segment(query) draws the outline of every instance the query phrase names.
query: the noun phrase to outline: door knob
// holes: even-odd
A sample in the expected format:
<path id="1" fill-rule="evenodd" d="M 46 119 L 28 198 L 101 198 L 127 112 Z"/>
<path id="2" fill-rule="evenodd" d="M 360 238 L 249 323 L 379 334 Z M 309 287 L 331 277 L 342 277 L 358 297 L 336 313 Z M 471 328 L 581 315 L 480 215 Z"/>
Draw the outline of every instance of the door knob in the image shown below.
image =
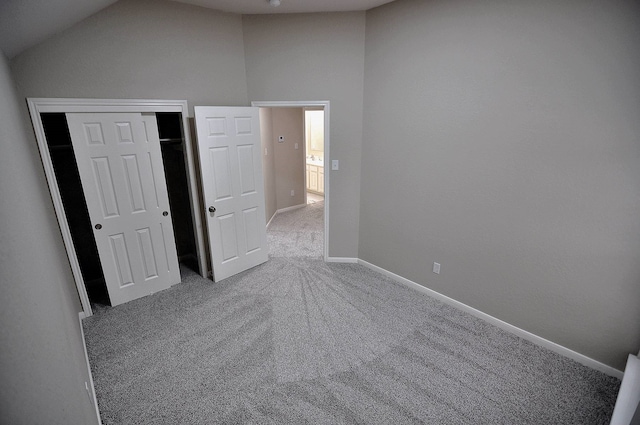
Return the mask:
<path id="1" fill-rule="evenodd" d="M 214 213 L 216 212 L 216 208 L 212 206 L 211 205 L 208 209 L 208 210 L 210 213 Z"/>
<path id="2" fill-rule="evenodd" d="M 95 227 L 95 229 L 99 230 L 103 227 L 102 226 L 101 224 L 97 224 L 93 227 Z"/>
<path id="3" fill-rule="evenodd" d="M 168 217 L 168 212 L 166 211 L 165 211 L 161 214 L 166 217 L 167 215 Z"/>

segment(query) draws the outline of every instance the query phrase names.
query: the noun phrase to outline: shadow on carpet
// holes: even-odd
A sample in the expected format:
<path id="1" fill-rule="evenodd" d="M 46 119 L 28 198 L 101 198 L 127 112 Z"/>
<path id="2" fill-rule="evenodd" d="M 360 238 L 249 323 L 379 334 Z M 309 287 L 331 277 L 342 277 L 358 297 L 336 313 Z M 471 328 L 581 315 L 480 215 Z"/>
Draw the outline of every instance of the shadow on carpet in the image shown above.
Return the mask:
<path id="1" fill-rule="evenodd" d="M 438 301 L 397 284 L 383 276 L 356 264 L 325 264 L 321 260 L 305 258 L 272 258 L 269 262 L 216 284 L 193 273 L 184 276 L 182 285 L 98 313 L 84 320 L 87 346 L 103 424 L 232 424 L 245 423 L 302 424 L 608 424 L 620 381 L 537 346 Z"/>

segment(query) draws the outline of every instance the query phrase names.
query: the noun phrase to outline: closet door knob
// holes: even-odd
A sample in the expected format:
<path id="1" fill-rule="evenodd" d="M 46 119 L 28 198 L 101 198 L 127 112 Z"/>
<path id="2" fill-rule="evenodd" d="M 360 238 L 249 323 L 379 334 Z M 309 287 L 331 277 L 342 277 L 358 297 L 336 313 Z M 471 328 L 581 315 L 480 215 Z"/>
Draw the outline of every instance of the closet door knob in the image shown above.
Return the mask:
<path id="1" fill-rule="evenodd" d="M 97 224 L 94 226 L 96 230 L 100 230 L 102 227 L 102 225 L 101 224 Z"/>
<path id="2" fill-rule="evenodd" d="M 216 208 L 212 206 L 211 205 L 208 209 L 208 210 L 210 213 L 214 213 L 216 212 Z"/>
<path id="3" fill-rule="evenodd" d="M 161 214 L 166 217 L 167 215 L 168 217 L 168 212 L 166 211 L 165 211 Z"/>

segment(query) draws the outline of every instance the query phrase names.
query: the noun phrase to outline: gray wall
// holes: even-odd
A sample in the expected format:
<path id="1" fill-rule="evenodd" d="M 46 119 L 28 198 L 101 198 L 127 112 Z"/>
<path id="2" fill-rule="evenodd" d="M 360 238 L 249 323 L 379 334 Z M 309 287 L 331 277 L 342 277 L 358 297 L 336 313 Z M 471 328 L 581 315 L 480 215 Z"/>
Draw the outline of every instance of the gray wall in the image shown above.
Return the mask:
<path id="1" fill-rule="evenodd" d="M 243 24 L 249 101 L 289 101 L 330 100 L 331 140 L 331 158 L 340 160 L 340 170 L 330 172 L 330 202 L 329 255 L 335 257 L 358 257 L 360 177 L 362 130 L 365 16 L 363 12 L 351 13 L 275 15 L 261 15 L 243 16 Z"/>
<path id="2" fill-rule="evenodd" d="M 359 257 L 517 326 L 622 370 L 626 356 L 640 347 L 640 139 L 640 18 L 632 2 L 605 1 L 451 0 L 401 0 L 367 12 L 364 134 Z M 440 276 L 430 272 L 434 260 L 443 264 Z"/>
<path id="3" fill-rule="evenodd" d="M 329 256 L 361 258 L 427 286 L 513 324 L 621 369 L 627 354 L 640 349 L 640 262 L 636 261 L 640 246 L 640 142 L 640 89 L 639 16 L 631 1 L 423 0 L 400 0 L 366 13 L 235 16 L 169 1 L 123 0 L 16 57 L 11 65 L 20 96 L 48 97 L 167 98 L 187 99 L 190 104 L 245 105 L 251 100 L 331 100 L 331 158 L 340 160 L 341 170 L 331 172 Z M 31 170 L 21 193 L 49 198 L 36 155 L 34 165 L 1 168 L 10 181 L 20 181 L 9 170 Z M 50 205 L 42 228 L 57 229 Z M 58 285 L 71 283 L 68 271 L 59 279 L 55 265 L 52 277 Z M 56 247 L 35 255 L 63 256 L 59 239 Z M 440 276 L 430 273 L 433 260 L 443 264 Z M 24 147 L 10 146 L 35 155 L 33 140 Z M 63 301 L 48 308 L 66 308 L 70 301 L 64 294 Z M 40 303 L 39 295 L 28 295 L 23 302 Z M 71 323 L 68 337 L 78 339 Z M 1 249 L 15 249 L 12 241 Z M 2 226 L 13 221 L 2 216 Z"/>
<path id="4" fill-rule="evenodd" d="M 259 108 L 262 153 L 262 160 L 264 181 L 265 199 L 265 208 L 266 222 L 269 222 L 277 210 L 276 191 L 275 169 L 273 131 L 272 124 L 272 108 Z"/>
<path id="5" fill-rule="evenodd" d="M 331 138 L 332 156 L 341 161 L 341 170 L 331 174 L 331 199 L 330 256 L 358 256 L 358 233 L 364 51 L 365 12 L 309 15 L 301 14 L 282 16 L 238 16 L 174 2 L 143 0 L 123 0 L 14 58 L 11 67 L 21 97 L 157 98 L 188 99 L 191 111 L 194 105 L 247 105 L 250 100 L 331 100 Z"/>
<path id="6" fill-rule="evenodd" d="M 12 70 L 21 95 L 31 97 L 70 97 L 187 99 L 192 114 L 194 105 L 217 105 L 232 106 L 247 105 L 247 93 L 241 16 L 226 14 L 208 9 L 167 1 L 135 0 L 122 0 L 39 45 L 22 53 L 12 60 Z"/>
<path id="7" fill-rule="evenodd" d="M 281 209 L 302 204 L 304 203 L 305 184 L 304 125 L 303 108 L 272 108 L 272 115 L 275 161 L 275 172 L 277 209 Z M 278 136 L 284 136 L 284 142 L 278 143 Z M 294 190 L 294 196 L 291 196 L 291 190 Z M 294 149 L 297 142 L 299 149 Z"/>
<path id="8" fill-rule="evenodd" d="M 0 50 L 0 200 L 0 317 L 0 423 L 7 424 L 90 424 L 98 422 L 84 385 L 89 379 L 85 363 L 78 316 L 80 306 L 50 199 L 32 130 L 19 110 L 21 102 L 17 98 L 4 54 Z"/>

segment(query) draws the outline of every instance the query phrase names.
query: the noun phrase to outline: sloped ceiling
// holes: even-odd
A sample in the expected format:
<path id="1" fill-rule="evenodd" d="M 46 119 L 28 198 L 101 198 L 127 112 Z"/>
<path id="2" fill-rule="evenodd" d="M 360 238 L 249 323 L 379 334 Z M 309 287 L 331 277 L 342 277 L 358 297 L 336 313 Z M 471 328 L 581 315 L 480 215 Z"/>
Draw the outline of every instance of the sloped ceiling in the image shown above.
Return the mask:
<path id="1" fill-rule="evenodd" d="M 7 57 L 11 58 L 22 51 L 39 43 L 59 32 L 69 27 L 115 2 L 117 0 L 0 0 L 0 47 Z"/>
<path id="2" fill-rule="evenodd" d="M 58 33 L 115 2 L 117 0 L 0 0 L 0 49 L 10 58 Z M 387 3 L 393 0 L 281 0 L 280 7 L 273 7 L 269 5 L 268 0 L 172 0 L 233 13 L 250 14 L 330 12 L 365 10 Z"/>

